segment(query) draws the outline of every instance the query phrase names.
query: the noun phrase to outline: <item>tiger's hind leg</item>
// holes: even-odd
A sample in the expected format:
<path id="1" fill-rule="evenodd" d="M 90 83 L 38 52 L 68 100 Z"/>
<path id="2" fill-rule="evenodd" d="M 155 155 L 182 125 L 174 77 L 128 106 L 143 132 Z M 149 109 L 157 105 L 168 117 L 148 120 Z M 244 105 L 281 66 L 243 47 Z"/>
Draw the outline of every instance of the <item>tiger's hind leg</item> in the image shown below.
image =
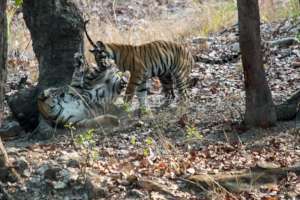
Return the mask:
<path id="1" fill-rule="evenodd" d="M 163 76 L 159 77 L 160 81 L 162 85 L 162 91 L 165 95 L 165 99 L 166 98 L 164 105 L 163 103 L 163 106 L 166 106 L 170 104 L 175 97 L 174 88 L 174 82 L 172 78 L 171 74 L 170 74 Z"/>
<path id="2" fill-rule="evenodd" d="M 182 102 L 186 102 L 188 98 L 187 87 L 188 77 L 184 73 L 178 74 L 180 73 L 174 75 L 174 77 L 176 82 L 176 86 L 178 90 L 180 98 L 181 103 Z"/>
<path id="3" fill-rule="evenodd" d="M 136 93 L 139 101 L 140 107 L 140 108 L 144 108 L 147 107 L 147 92 L 149 89 L 149 79 L 145 78 L 137 87 Z"/>

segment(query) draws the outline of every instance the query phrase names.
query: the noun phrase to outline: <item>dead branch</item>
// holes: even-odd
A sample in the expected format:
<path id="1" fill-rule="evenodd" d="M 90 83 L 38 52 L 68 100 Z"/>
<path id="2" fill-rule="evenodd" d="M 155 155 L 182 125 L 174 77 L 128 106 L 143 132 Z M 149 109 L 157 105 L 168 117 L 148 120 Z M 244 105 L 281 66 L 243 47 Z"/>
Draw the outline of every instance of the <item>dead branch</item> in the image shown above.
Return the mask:
<path id="1" fill-rule="evenodd" d="M 187 179 L 191 181 L 199 184 L 205 188 L 211 188 L 220 186 L 225 188 L 231 192 L 237 192 L 246 191 L 254 187 L 276 182 L 286 176 L 288 172 L 293 172 L 299 176 L 300 174 L 300 163 L 295 166 L 291 167 L 275 168 L 271 165 L 267 164 L 261 165 L 259 164 L 254 168 L 247 170 L 243 170 L 230 172 L 226 172 L 217 174 L 209 175 L 210 174 L 192 175 Z"/>

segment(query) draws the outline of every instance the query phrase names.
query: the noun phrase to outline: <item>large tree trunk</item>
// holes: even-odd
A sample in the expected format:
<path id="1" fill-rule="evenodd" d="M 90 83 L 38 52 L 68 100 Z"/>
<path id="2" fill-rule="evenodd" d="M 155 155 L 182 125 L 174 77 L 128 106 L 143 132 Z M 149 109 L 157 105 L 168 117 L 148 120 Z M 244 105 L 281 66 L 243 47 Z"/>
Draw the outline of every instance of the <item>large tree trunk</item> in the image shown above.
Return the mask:
<path id="1" fill-rule="evenodd" d="M 247 126 L 251 126 L 268 127 L 275 124 L 276 120 L 276 116 L 275 109 L 272 99 L 271 93 L 266 80 L 265 72 L 263 67 L 261 46 L 260 29 L 260 20 L 259 11 L 258 0 L 237 0 L 238 9 L 238 13 L 240 36 L 240 43 L 244 73 L 245 80 L 246 100 L 246 110 L 245 117 L 244 121 Z"/>
<path id="2" fill-rule="evenodd" d="M 39 73 L 38 86 L 30 89 L 21 91 L 15 96 L 8 98 L 9 105 L 14 115 L 25 130 L 32 130 L 37 126 L 38 122 L 37 102 L 36 98 L 41 90 L 52 86 L 56 87 L 70 82 L 74 68 L 73 65 L 73 57 L 75 52 L 82 51 L 83 45 L 83 33 L 82 35 L 83 20 L 79 11 L 75 4 L 67 0 L 24 0 L 23 5 L 23 11 L 25 22 L 31 33 L 33 48 L 39 63 Z"/>
<path id="3" fill-rule="evenodd" d="M 6 8 L 6 4 L 7 4 L 6 0 L 1 0 L 0 3 L 0 126 L 1 128 L 3 118 L 4 108 L 4 88 L 6 81 L 6 70 L 7 50 L 7 27 Z"/>

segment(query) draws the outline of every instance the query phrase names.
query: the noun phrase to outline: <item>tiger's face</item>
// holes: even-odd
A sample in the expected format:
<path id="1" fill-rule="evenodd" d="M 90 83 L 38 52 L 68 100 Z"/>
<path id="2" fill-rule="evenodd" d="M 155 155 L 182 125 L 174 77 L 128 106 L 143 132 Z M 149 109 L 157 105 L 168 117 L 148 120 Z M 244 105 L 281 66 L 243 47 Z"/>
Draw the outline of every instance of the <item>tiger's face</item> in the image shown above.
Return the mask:
<path id="1" fill-rule="evenodd" d="M 86 108 L 81 99 L 76 97 L 75 93 L 70 92 L 70 88 L 64 87 L 60 88 L 49 88 L 43 91 L 38 97 L 38 109 L 42 116 L 47 120 L 53 123 L 53 124 L 62 125 L 69 123 L 75 123 L 89 117 L 89 112 Z"/>

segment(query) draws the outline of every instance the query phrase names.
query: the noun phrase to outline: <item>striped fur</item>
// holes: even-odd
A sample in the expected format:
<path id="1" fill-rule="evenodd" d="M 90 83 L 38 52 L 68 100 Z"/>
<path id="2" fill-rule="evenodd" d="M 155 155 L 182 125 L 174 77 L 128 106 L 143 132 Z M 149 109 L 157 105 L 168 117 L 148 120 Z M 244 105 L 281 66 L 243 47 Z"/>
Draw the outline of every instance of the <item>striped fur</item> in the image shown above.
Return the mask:
<path id="1" fill-rule="evenodd" d="M 75 69 L 72 80 L 71 85 L 59 88 L 51 88 L 47 89 L 40 94 L 38 100 L 38 109 L 44 118 L 56 124 L 62 125 L 70 123 L 77 124 L 83 126 L 86 124 L 93 124 L 94 121 L 110 121 L 111 117 L 107 118 L 99 117 L 99 115 L 103 115 L 106 111 L 107 107 L 115 101 L 116 97 L 120 95 L 122 89 L 126 87 L 129 77 L 129 72 L 122 73 L 114 67 L 106 62 L 103 62 L 102 66 L 104 70 L 100 74 L 100 71 L 95 72 L 93 69 L 85 70 L 82 69 L 83 60 L 81 56 L 75 56 Z M 90 119 L 96 119 L 91 121 Z"/>
<path id="2" fill-rule="evenodd" d="M 126 91 L 126 101 L 131 101 L 135 92 L 136 92 L 141 106 L 146 106 L 147 82 L 150 78 L 157 76 L 160 79 L 164 92 L 168 98 L 175 98 L 173 85 L 175 84 L 179 92 L 180 98 L 184 100 L 187 98 L 187 87 L 189 74 L 194 64 L 193 58 L 190 52 L 182 46 L 173 42 L 163 41 L 155 41 L 137 46 L 131 45 L 108 43 L 104 43 L 100 41 L 94 43 L 89 36 L 85 26 L 85 31 L 88 39 L 94 48 L 91 51 L 94 55 L 97 65 L 101 65 L 100 61 L 104 58 L 107 57 L 115 61 L 120 70 L 124 71 L 128 70 L 132 74 Z"/>

